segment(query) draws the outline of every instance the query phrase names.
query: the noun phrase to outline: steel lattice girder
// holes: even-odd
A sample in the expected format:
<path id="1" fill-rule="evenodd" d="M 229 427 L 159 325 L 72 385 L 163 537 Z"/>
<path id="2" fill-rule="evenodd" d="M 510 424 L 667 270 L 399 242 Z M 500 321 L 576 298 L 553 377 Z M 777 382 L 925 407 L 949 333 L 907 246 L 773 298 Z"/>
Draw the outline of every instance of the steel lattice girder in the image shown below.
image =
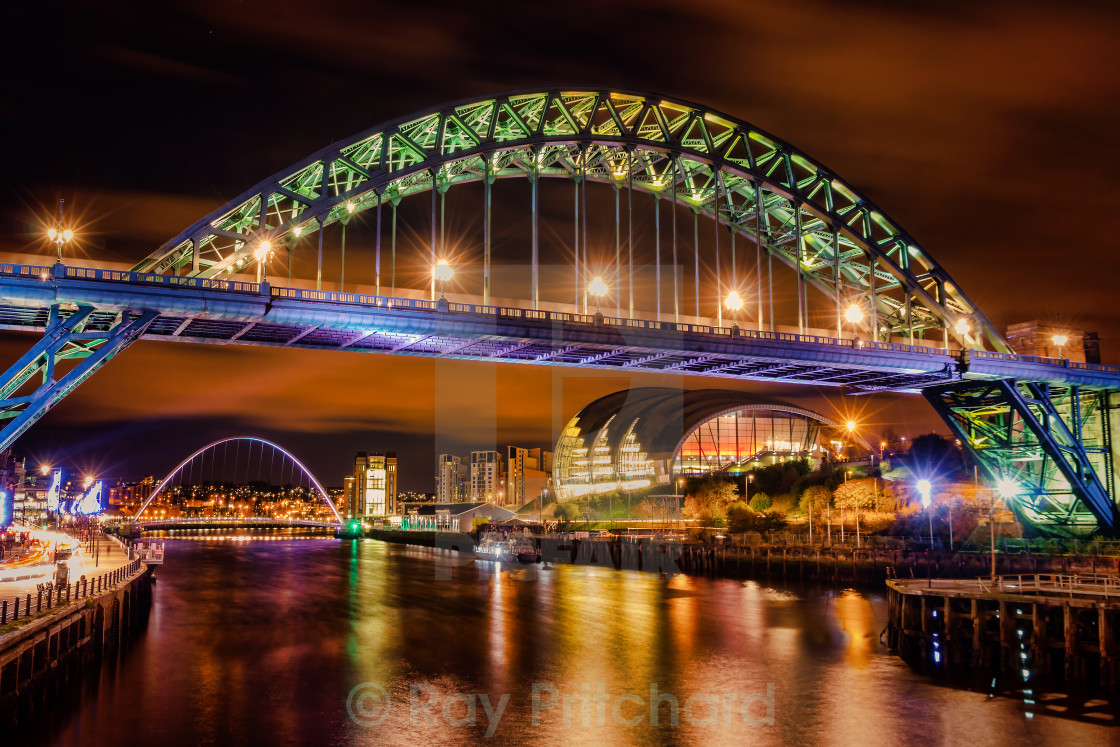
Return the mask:
<path id="1" fill-rule="evenodd" d="M 1018 485 L 1019 494 L 1009 501 L 1011 509 L 1025 522 L 1043 532 L 1063 536 L 1083 536 L 1095 533 L 1114 536 L 1120 532 L 1120 520 L 1115 491 L 1115 459 L 1112 450 L 1111 415 L 1113 390 L 1050 386 L 1044 384 L 1002 380 L 986 382 L 960 382 L 923 389 L 923 394 L 993 479 L 1008 478 Z"/>
<path id="2" fill-rule="evenodd" d="M 199 221 L 136 266 L 137 271 L 211 277 L 250 265 L 257 242 L 267 239 L 276 247 L 387 201 L 395 206 L 404 196 L 463 182 L 508 177 L 557 177 L 635 187 L 675 201 L 752 238 L 836 301 L 869 295 L 876 336 L 940 328 L 969 348 L 987 345 L 999 352 L 1011 352 L 1005 341 L 926 250 L 864 196 L 819 163 L 775 137 L 741 120 L 686 102 L 648 94 L 599 90 L 505 92 L 488 99 L 457 103 L 389 122 L 327 147 L 261 183 Z M 963 317 L 974 320 L 968 332 L 958 333 L 954 324 Z"/>
<path id="3" fill-rule="evenodd" d="M 49 319 L 44 335 L 35 346 L 4 372 L 0 382 L 0 421 L 7 421 L 0 430 L 0 451 L 6 449 L 25 431 L 71 391 L 123 349 L 140 337 L 158 315 L 155 311 L 125 312 L 109 315 L 108 319 L 100 318 L 92 306 L 82 305 L 71 311 L 58 304 L 50 306 Z M 78 359 L 79 363 L 59 379 L 55 378 L 57 363 L 70 359 Z M 18 395 L 41 373 L 40 383 L 29 393 Z"/>

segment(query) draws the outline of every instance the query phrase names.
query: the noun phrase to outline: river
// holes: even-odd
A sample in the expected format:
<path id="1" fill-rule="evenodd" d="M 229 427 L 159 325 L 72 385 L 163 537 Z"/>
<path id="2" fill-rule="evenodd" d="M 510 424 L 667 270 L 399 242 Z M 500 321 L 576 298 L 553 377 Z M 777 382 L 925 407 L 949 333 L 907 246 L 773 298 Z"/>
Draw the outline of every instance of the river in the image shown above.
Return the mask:
<path id="1" fill-rule="evenodd" d="M 1093 723 L 1095 716 L 1058 715 L 1011 697 L 941 685 L 913 672 L 878 643 L 885 624 L 885 596 L 876 591 L 660 576 L 598 567 L 565 566 L 497 571 L 492 564 L 435 550 L 364 541 L 194 538 L 168 541 L 167 564 L 159 570 L 149 627 L 133 645 L 88 680 L 35 731 L 32 743 L 67 745 L 302 745 L 467 743 L 490 740 L 502 744 L 922 744 L 1106 744 L 1120 738 L 1120 730 Z"/>

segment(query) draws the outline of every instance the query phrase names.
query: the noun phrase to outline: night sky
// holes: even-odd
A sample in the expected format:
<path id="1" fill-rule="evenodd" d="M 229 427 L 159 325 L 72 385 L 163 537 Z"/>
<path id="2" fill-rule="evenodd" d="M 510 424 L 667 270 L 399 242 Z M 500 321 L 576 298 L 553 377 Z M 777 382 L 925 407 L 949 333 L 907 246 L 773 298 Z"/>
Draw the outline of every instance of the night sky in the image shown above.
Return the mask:
<path id="1" fill-rule="evenodd" d="M 6 7 L 2 114 L 5 136 L 0 207 L 0 250 L 19 261 L 54 252 L 41 236 L 63 196 L 81 234 L 68 256 L 130 266 L 201 216 L 263 179 L 327 144 L 388 120 L 453 100 L 515 88 L 592 86 L 656 92 L 702 103 L 753 123 L 797 146 L 863 191 L 930 251 L 1000 330 L 1016 321 L 1056 319 L 1101 334 L 1104 362 L 1120 362 L 1120 323 L 1114 307 L 1120 265 L 1114 221 L 1120 158 L 1120 66 L 1115 63 L 1120 14 L 1109 2 L 753 2 L 746 0 L 528 3 L 196 2 L 24 3 Z M 134 345 L 52 411 L 16 445 L 33 459 L 67 464 L 108 477 L 161 474 L 210 438 L 249 433 L 273 438 L 302 456 L 326 484 L 338 485 L 356 449 L 400 452 L 403 489 L 430 490 L 434 454 L 506 445 L 549 446 L 558 428 L 584 403 L 627 385 L 667 383 L 660 377 L 339 353 L 145 342 Z M 842 402 L 837 392 L 687 378 L 682 385 L 737 387 L 792 399 L 838 417 L 857 416 L 870 439 L 887 429 L 914 435 L 940 426 L 920 396 L 882 396 Z M 452 230 L 477 233 L 478 220 L 465 202 L 449 205 Z M 5 367 L 30 344 L 30 336 L 0 335 L 0 353 Z M 514 261 L 525 236 L 507 226 L 494 251 Z M 417 246 L 425 229 L 422 210 L 404 211 L 405 231 Z M 423 274 L 419 250 L 402 249 L 402 278 Z M 370 265 L 359 234 L 352 254 L 356 266 Z"/>

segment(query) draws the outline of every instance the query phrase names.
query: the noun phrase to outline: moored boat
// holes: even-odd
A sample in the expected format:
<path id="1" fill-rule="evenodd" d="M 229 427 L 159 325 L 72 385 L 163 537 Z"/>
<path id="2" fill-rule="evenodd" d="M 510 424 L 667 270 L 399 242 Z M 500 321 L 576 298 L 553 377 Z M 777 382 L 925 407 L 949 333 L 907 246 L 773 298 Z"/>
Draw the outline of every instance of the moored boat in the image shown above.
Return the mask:
<path id="1" fill-rule="evenodd" d="M 517 559 L 523 563 L 534 563 L 541 561 L 541 554 L 538 548 L 529 540 L 523 540 L 517 543 L 515 550 Z"/>
<path id="2" fill-rule="evenodd" d="M 500 561 L 509 559 L 509 546 L 507 542 L 494 540 L 489 538 L 483 538 L 475 547 L 475 554 L 478 559 L 496 561 Z"/>

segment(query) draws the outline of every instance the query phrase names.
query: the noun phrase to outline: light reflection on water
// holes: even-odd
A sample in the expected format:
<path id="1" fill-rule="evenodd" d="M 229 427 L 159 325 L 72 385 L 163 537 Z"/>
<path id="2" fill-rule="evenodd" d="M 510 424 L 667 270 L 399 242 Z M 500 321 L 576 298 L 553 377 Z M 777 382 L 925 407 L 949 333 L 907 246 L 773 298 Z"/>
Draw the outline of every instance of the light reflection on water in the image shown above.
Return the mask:
<path id="1" fill-rule="evenodd" d="M 485 739 L 488 717 L 476 698 L 476 726 L 454 726 L 468 716 L 466 701 L 432 709 L 434 725 L 409 713 L 410 684 L 447 701 L 457 693 L 486 693 L 495 708 L 503 693 L 511 696 L 494 735 L 502 743 L 545 745 L 579 743 L 829 744 L 908 743 L 1105 743 L 1115 732 L 1102 726 L 1044 716 L 1026 719 L 1021 702 L 936 685 L 885 652 L 878 640 L 885 623 L 885 596 L 876 592 L 814 587 L 798 588 L 572 566 L 503 570 L 465 555 L 368 541 L 319 541 L 230 542 L 217 540 L 169 541 L 167 565 L 160 569 L 150 627 L 114 672 L 110 666 L 83 693 L 81 703 L 47 736 L 58 745 L 367 744 L 466 743 Z M 347 697 L 360 683 L 376 683 L 388 692 L 392 706 L 378 726 L 360 726 L 347 713 Z M 774 688 L 774 726 L 750 725 L 741 718 L 740 705 L 746 695 L 763 694 Z M 661 706 L 658 726 L 650 726 L 650 685 L 677 698 L 683 712 L 673 727 L 668 705 Z M 539 713 L 541 725 L 533 726 L 533 683 L 542 683 L 541 699 L 569 695 L 569 725 L 565 725 L 563 703 Z M 751 720 L 766 717 L 765 702 L 748 707 Z M 591 698 L 601 691 L 607 697 L 602 712 Z M 617 722 L 642 717 L 634 727 Z"/>

